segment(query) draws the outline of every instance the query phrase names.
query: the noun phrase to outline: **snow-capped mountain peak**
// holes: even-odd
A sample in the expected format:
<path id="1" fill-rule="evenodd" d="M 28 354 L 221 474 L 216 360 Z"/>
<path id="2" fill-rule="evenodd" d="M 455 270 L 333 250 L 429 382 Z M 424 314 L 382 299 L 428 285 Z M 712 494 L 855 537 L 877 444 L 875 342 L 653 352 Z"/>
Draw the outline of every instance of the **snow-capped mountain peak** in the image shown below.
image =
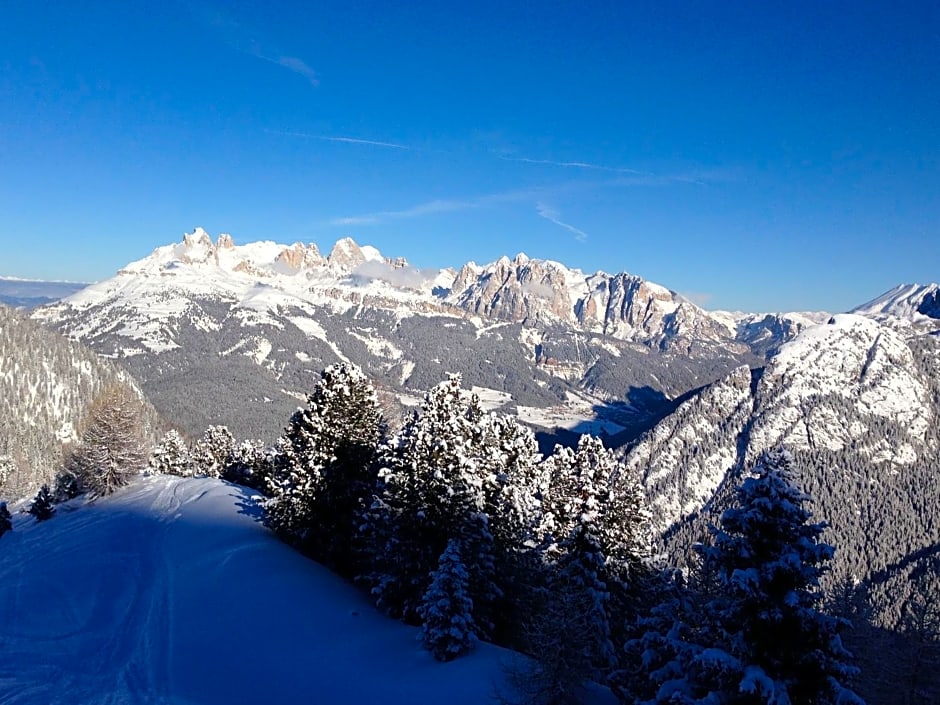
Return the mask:
<path id="1" fill-rule="evenodd" d="M 927 319 L 940 319 L 940 285 L 933 283 L 922 285 L 916 284 L 904 284 L 897 286 L 878 297 L 854 309 L 853 313 L 878 317 L 889 316 L 917 323 L 922 322 L 928 322 Z"/>

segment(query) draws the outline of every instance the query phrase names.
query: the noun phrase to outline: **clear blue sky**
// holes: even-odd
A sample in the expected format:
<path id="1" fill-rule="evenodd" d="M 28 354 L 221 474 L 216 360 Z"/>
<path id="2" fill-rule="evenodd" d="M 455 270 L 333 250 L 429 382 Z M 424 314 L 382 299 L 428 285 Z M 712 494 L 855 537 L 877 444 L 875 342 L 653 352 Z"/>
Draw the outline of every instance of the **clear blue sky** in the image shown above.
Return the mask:
<path id="1" fill-rule="evenodd" d="M 258 239 L 315 242 L 325 249 L 345 234 L 423 267 L 449 266 L 523 252 L 589 270 L 630 271 L 689 295 L 709 307 L 748 310 L 847 309 L 900 282 L 940 280 L 940 4 L 892 2 L 489 2 L 127 2 L 5 0 L 0 18 L 0 275 L 98 280 L 198 225 L 244 242 Z"/>

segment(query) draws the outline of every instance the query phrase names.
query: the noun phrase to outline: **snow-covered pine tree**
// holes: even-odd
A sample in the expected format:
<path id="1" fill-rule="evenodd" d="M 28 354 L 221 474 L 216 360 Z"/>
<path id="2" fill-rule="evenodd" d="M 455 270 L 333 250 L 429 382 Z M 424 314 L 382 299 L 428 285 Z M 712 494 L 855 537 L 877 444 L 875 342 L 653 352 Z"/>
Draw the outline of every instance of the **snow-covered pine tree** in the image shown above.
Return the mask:
<path id="1" fill-rule="evenodd" d="M 486 414 L 477 425 L 477 445 L 483 453 L 479 465 L 484 477 L 485 510 L 490 519 L 490 528 L 499 556 L 514 553 L 528 546 L 534 546 L 541 538 L 538 533 L 541 517 L 541 497 L 549 486 L 533 430 L 521 425 L 516 418 L 508 415 Z"/>
<path id="2" fill-rule="evenodd" d="M 42 485 L 27 511 L 36 518 L 36 521 L 43 521 L 50 518 L 55 512 L 53 497 L 52 493 L 48 485 Z"/>
<path id="3" fill-rule="evenodd" d="M 611 593 L 618 588 L 618 576 L 608 565 L 607 554 L 612 547 L 603 541 L 610 532 L 605 514 L 609 497 L 609 479 L 616 469 L 616 462 L 598 438 L 583 434 L 579 441 L 570 475 L 574 483 L 574 494 L 567 499 L 573 525 L 566 535 L 559 540 L 559 554 L 554 590 L 571 592 L 579 613 L 587 618 L 585 629 L 580 633 L 572 636 L 570 645 L 584 661 L 583 676 L 602 682 L 614 668 L 616 658 L 611 629 Z"/>
<path id="4" fill-rule="evenodd" d="M 849 705 L 863 702 L 843 684 L 855 672 L 839 635 L 846 621 L 823 613 L 820 579 L 833 555 L 833 548 L 820 540 L 826 525 L 810 522 L 811 514 L 803 505 L 810 499 L 792 484 L 790 454 L 777 448 L 764 454 L 752 473 L 736 490 L 735 504 L 721 515 L 719 528 L 713 527 L 714 545 L 700 547 L 704 571 L 714 571 L 719 592 L 704 602 L 705 625 L 691 642 L 688 636 L 671 640 L 676 660 L 658 673 L 671 676 L 660 683 L 657 703 L 682 703 L 710 701 L 770 705 L 801 703 Z"/>
<path id="5" fill-rule="evenodd" d="M 501 643 L 519 646 L 518 638 L 522 630 L 518 618 L 530 608 L 533 598 L 531 589 L 541 558 L 537 551 L 539 541 L 538 530 L 541 520 L 541 497 L 548 485 L 534 433 L 511 416 L 489 413 L 479 418 L 473 443 L 478 452 L 477 471 L 481 478 L 484 496 L 484 510 L 480 518 L 486 520 L 487 533 L 491 536 L 493 565 L 492 569 L 479 564 L 474 566 L 474 599 L 477 606 L 492 605 L 492 609 L 484 610 L 478 607 L 476 617 L 484 632 Z M 488 596 L 479 594 L 475 588 L 487 586 L 499 588 Z"/>
<path id="6" fill-rule="evenodd" d="M 178 430 L 170 429 L 157 444 L 154 448 L 149 461 L 149 465 L 152 471 L 161 474 L 183 476 L 191 476 L 193 472 L 193 461 L 186 442 Z"/>
<path id="7" fill-rule="evenodd" d="M 468 652 L 477 640 L 473 616 L 473 602 L 468 594 L 469 580 L 468 573 L 461 555 L 459 539 L 451 539 L 441 557 L 436 570 L 432 573 L 430 584 L 418 609 L 422 622 L 422 637 L 424 645 L 439 661 L 449 661 Z"/>
<path id="8" fill-rule="evenodd" d="M 307 400 L 307 406 L 294 412 L 282 438 L 277 468 L 269 483 L 271 499 L 266 506 L 267 521 L 275 531 L 310 555 L 345 575 L 354 574 L 357 562 L 353 548 L 360 516 L 366 503 L 370 502 L 375 484 L 374 460 L 377 448 L 384 434 L 384 425 L 375 389 L 359 369 L 348 363 L 338 363 L 325 369 Z"/>
<path id="9" fill-rule="evenodd" d="M 0 502 L 0 536 L 1 536 L 13 528 L 11 515 L 7 507 L 7 502 Z"/>
<path id="10" fill-rule="evenodd" d="M 2 491 L 6 483 L 16 470 L 16 466 L 13 458 L 7 455 L 0 455 L 0 491 Z"/>
<path id="11" fill-rule="evenodd" d="M 492 598 L 502 592 L 489 576 L 489 566 L 493 565 L 492 538 L 478 535 L 483 528 L 489 534 L 488 521 L 481 521 L 486 502 L 484 488 L 490 474 L 481 461 L 487 454 L 479 444 L 479 425 L 485 416 L 476 397 L 462 392 L 459 375 L 453 375 L 427 392 L 419 413 L 405 424 L 396 438 L 381 449 L 379 460 L 379 493 L 366 519 L 364 529 L 371 543 L 372 569 L 368 578 L 379 607 L 414 624 L 420 622 L 418 608 L 438 559 L 451 539 L 461 538 L 467 551 L 472 544 L 474 555 L 466 555 L 470 589 L 480 636 L 486 639 Z"/>
<path id="12" fill-rule="evenodd" d="M 143 425 L 143 405 L 139 397 L 125 385 L 114 385 L 102 391 L 90 405 L 83 422 L 79 444 L 72 452 L 68 462 L 68 468 L 78 476 L 81 485 L 93 497 L 103 496 L 128 483 L 133 476 L 140 473 L 146 466 L 147 456 Z"/>
<path id="13" fill-rule="evenodd" d="M 226 481 L 259 490 L 263 489 L 267 479 L 268 454 L 261 441 L 244 440 L 234 447 L 222 472 L 221 478 Z"/>
<path id="14" fill-rule="evenodd" d="M 649 551 L 649 516 L 639 484 L 622 476 L 622 469 L 612 453 L 595 437 L 583 435 L 575 450 L 558 446 L 546 464 L 552 475 L 542 527 L 548 538 L 543 548 L 548 569 L 545 609 L 552 619 L 561 619 L 564 624 L 546 628 L 544 624 L 536 624 L 534 653 L 555 654 L 564 659 L 564 665 L 553 664 L 543 657 L 538 667 L 541 679 L 552 673 L 582 681 L 589 679 L 604 681 L 616 670 L 623 642 L 626 638 L 624 622 L 637 618 L 631 604 L 638 599 L 639 583 Z M 571 652 L 545 646 L 550 634 L 565 640 Z M 564 622 L 575 618 L 565 613 L 574 610 L 580 622 L 566 626 Z M 561 690 L 575 688 L 573 682 Z"/>
<path id="15" fill-rule="evenodd" d="M 228 462 L 235 446 L 235 438 L 225 425 L 211 425 L 205 431 L 202 438 L 196 441 L 191 452 L 192 474 L 210 477 L 221 477 Z"/>

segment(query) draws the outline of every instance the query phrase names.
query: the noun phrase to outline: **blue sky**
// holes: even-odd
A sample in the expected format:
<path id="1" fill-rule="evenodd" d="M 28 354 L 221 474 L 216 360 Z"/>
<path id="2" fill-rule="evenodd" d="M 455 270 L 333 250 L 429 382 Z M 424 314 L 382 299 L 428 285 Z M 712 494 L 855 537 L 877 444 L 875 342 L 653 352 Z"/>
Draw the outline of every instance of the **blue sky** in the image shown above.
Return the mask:
<path id="1" fill-rule="evenodd" d="M 520 251 L 591 270 L 628 271 L 673 288 L 712 308 L 750 310 L 847 309 L 899 283 L 940 280 L 940 6 L 936 3 L 552 2 L 179 2 L 53 2 L 5 0 L 0 25 L 0 275 L 98 280 L 198 225 L 244 242 L 259 239 L 314 242 L 326 249 L 345 234 L 425 268 L 483 262 Z"/>

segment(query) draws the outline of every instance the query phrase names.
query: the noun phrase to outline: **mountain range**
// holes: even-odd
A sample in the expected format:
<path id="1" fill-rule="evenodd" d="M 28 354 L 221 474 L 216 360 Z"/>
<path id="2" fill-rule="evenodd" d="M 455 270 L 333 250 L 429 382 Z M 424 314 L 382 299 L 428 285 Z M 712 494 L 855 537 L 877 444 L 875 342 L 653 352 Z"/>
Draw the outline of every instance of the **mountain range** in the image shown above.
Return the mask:
<path id="1" fill-rule="evenodd" d="M 351 360 L 368 372 L 394 404 L 413 405 L 422 392 L 451 372 L 461 372 L 467 385 L 477 388 L 488 405 L 512 411 L 539 427 L 607 433 L 618 444 L 629 442 L 671 412 L 684 397 L 743 366 L 756 368 L 804 329 L 828 319 L 828 313 L 738 314 L 706 311 L 673 291 L 631 274 L 584 273 L 552 261 L 531 259 L 522 254 L 483 265 L 470 262 L 457 269 L 423 270 L 347 238 L 337 242 L 325 256 L 314 244 L 283 245 L 268 241 L 237 245 L 225 234 L 214 240 L 199 227 L 177 243 L 161 247 L 107 279 L 33 313 L 35 319 L 85 343 L 104 356 L 119 359 L 133 373 L 158 408 L 192 434 L 213 423 L 228 423 L 237 434 L 272 438 L 322 367 L 339 360 Z M 868 307 L 904 306 L 900 300 L 928 299 L 935 287 L 899 290 Z"/>

